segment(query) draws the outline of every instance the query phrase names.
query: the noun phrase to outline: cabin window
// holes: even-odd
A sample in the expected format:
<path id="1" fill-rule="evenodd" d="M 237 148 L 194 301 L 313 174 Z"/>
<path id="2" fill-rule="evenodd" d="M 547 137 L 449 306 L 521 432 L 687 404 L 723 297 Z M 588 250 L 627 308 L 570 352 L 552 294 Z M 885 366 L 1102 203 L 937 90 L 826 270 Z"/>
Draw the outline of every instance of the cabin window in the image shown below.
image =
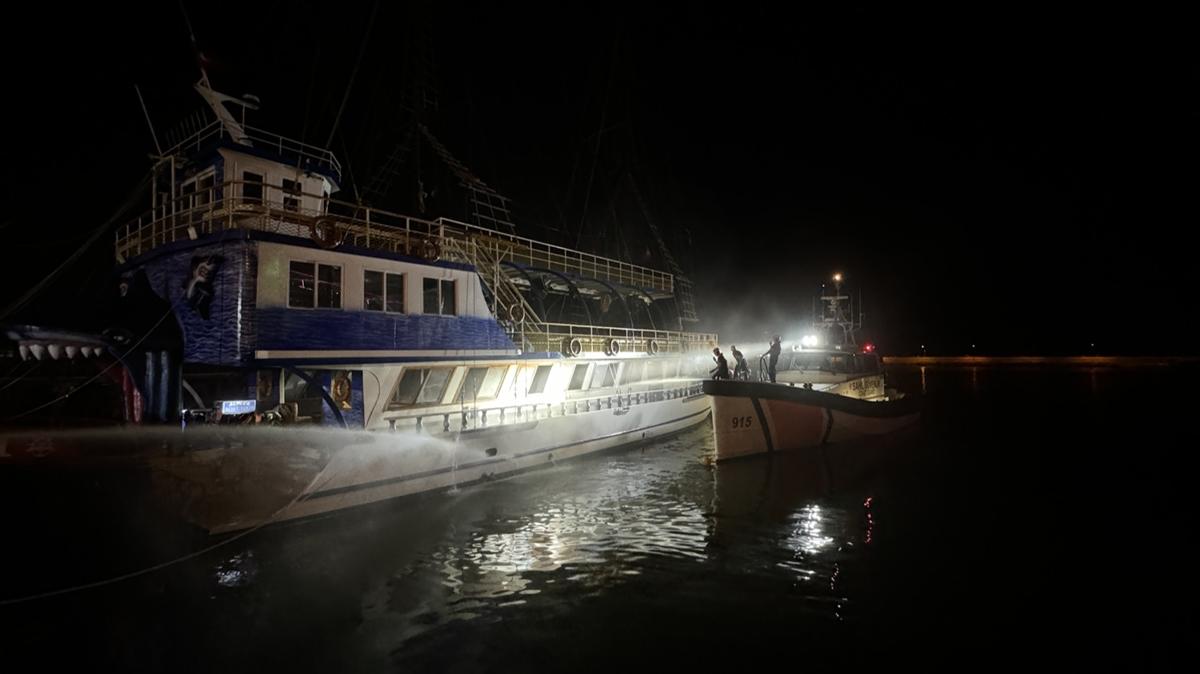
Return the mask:
<path id="1" fill-rule="evenodd" d="M 645 370 L 645 366 L 643 362 L 639 361 L 632 361 L 626 363 L 624 372 L 621 377 L 621 382 L 626 385 L 636 383 L 642 381 Z"/>
<path id="2" fill-rule="evenodd" d="M 390 273 L 386 275 L 386 289 L 385 306 L 387 312 L 404 313 L 404 274 L 392 274 Z"/>
<path id="3" fill-rule="evenodd" d="M 500 387 L 508 368 L 507 366 L 501 366 L 499 367 L 490 367 L 483 381 L 478 394 L 481 399 L 493 399 L 498 396 Z"/>
<path id="4" fill-rule="evenodd" d="M 243 171 L 243 177 L 242 194 L 244 203 L 253 204 L 261 204 L 263 201 L 263 189 L 264 177 L 260 174 L 255 173 L 248 171 Z"/>
<path id="5" fill-rule="evenodd" d="M 810 353 L 808 354 L 800 354 L 795 357 L 793 365 L 793 369 L 808 370 L 819 370 L 824 369 L 826 362 L 826 357 L 824 354 Z"/>
<path id="6" fill-rule="evenodd" d="M 583 387 L 585 379 L 589 366 L 588 364 L 577 364 L 574 369 L 569 385 L 568 390 L 581 390 Z"/>
<path id="7" fill-rule="evenodd" d="M 322 308 L 341 308 L 341 268 L 337 266 L 319 264 L 317 282 L 317 307 Z"/>
<path id="8" fill-rule="evenodd" d="M 648 381 L 658 380 L 661 375 L 661 367 L 659 363 L 655 361 L 646 361 L 643 380 Z"/>
<path id="9" fill-rule="evenodd" d="M 680 362 L 679 360 L 671 360 L 662 362 L 662 378 L 667 379 L 671 379 L 676 378 L 679 370 Z"/>
<path id="10" fill-rule="evenodd" d="M 295 308 L 341 308 L 341 268 L 337 266 L 297 261 L 290 261 L 288 306 Z"/>
<path id="11" fill-rule="evenodd" d="M 300 211 L 300 197 L 302 193 L 301 184 L 297 181 L 282 179 L 283 203 L 284 210 L 296 212 Z"/>
<path id="12" fill-rule="evenodd" d="M 481 386 L 486 375 L 488 368 L 480 367 L 468 369 L 463 381 L 457 400 L 459 402 L 476 400 Z"/>
<path id="13" fill-rule="evenodd" d="M 455 281 L 427 278 L 423 280 L 423 312 L 427 314 L 456 315 L 455 290 Z"/>
<path id="14" fill-rule="evenodd" d="M 416 369 L 406 369 L 395 388 L 389 402 L 390 408 L 435 404 L 439 403 L 452 373 L 454 368 L 418 368 Z"/>
<path id="15" fill-rule="evenodd" d="M 528 395 L 539 394 L 544 392 L 548 379 L 553 367 L 550 364 L 545 366 L 538 366 L 534 375 L 528 391 Z"/>
<path id="16" fill-rule="evenodd" d="M 457 398 L 457 402 L 467 402 L 477 400 L 485 400 L 494 399 L 498 393 L 506 367 L 476 367 L 470 368 L 465 376 Z"/>
<path id="17" fill-rule="evenodd" d="M 398 313 L 404 313 L 404 275 L 367 270 L 364 274 L 364 309 L 372 311 L 384 311 Z"/>
<path id="18" fill-rule="evenodd" d="M 424 381 L 424 377 L 428 370 L 418 369 L 410 369 L 405 371 L 394 392 L 390 403 L 397 405 L 413 405 Z"/>
<path id="19" fill-rule="evenodd" d="M 616 382 L 616 378 L 620 364 L 616 362 L 597 364 L 597 372 L 593 376 L 590 388 L 605 388 L 614 386 Z"/>
<path id="20" fill-rule="evenodd" d="M 436 404 L 440 402 L 442 398 L 451 375 L 453 371 L 453 368 L 430 369 L 420 393 L 417 399 L 417 404 Z"/>
<path id="21" fill-rule="evenodd" d="M 289 275 L 289 286 L 288 307 L 309 308 L 314 307 L 315 289 L 315 264 L 310 262 L 303 262 L 291 261 Z"/>

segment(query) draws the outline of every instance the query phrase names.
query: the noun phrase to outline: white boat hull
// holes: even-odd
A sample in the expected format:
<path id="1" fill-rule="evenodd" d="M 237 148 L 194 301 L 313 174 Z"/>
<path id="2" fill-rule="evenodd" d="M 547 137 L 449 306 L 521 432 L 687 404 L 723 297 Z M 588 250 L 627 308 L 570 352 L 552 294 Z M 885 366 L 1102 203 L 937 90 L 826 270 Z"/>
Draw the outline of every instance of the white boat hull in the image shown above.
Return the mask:
<path id="1" fill-rule="evenodd" d="M 248 446 L 229 451 L 219 459 L 191 454 L 154 460 L 157 471 L 173 477 L 171 491 L 180 491 L 178 481 L 184 481 L 191 501 L 187 517 L 212 533 L 235 531 L 271 522 L 298 519 L 420 493 L 437 491 L 508 476 L 615 447 L 648 441 L 686 429 L 707 419 L 709 399 L 696 390 L 690 395 L 557 417 L 553 416 L 457 433 L 369 432 L 321 431 L 312 433 L 314 446 L 342 434 L 347 444 L 330 451 L 311 452 L 311 460 L 289 466 L 276 455 Z M 198 461 L 217 462 L 240 452 L 239 460 L 247 466 L 232 483 L 219 484 L 210 471 L 197 471 Z"/>
<path id="2" fill-rule="evenodd" d="M 712 400 L 713 424 L 718 461 L 779 451 L 802 450 L 869 437 L 887 435 L 911 427 L 920 420 L 919 400 L 911 399 L 888 401 L 867 401 L 824 392 L 800 389 L 777 384 L 734 382 L 705 382 L 705 390 Z"/>

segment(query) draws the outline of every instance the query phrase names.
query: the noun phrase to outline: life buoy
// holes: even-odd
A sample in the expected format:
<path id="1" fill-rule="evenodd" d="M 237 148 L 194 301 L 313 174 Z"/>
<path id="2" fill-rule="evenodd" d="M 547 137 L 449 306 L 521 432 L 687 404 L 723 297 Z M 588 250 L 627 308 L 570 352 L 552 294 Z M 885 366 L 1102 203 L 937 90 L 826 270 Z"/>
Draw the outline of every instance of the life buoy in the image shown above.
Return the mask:
<path id="1" fill-rule="evenodd" d="M 570 357 L 579 356 L 582 352 L 582 344 L 578 337 L 569 337 L 563 339 L 563 354 Z"/>
<path id="2" fill-rule="evenodd" d="M 331 249 L 337 247 L 341 242 L 341 238 L 336 221 L 328 218 L 319 218 L 311 224 L 311 236 L 322 248 Z"/>
<path id="3" fill-rule="evenodd" d="M 649 339 L 647 347 L 647 352 L 651 355 L 657 355 L 659 352 L 659 346 L 657 340 L 653 339 Z"/>
<path id="4" fill-rule="evenodd" d="M 615 338 L 611 338 L 605 342 L 605 353 L 610 356 L 617 356 L 620 352 L 620 346 L 618 340 Z"/>

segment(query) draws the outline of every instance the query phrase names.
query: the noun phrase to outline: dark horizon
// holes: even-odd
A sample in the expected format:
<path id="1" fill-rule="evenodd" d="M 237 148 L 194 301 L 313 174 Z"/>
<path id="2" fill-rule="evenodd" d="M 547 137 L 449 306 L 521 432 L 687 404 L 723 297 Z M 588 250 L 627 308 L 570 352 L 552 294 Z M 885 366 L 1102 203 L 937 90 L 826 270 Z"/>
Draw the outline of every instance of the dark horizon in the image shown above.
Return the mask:
<path id="1" fill-rule="evenodd" d="M 1195 340 L 1177 327 L 1196 309 L 1197 274 L 1179 230 L 1192 214 L 1184 201 L 1197 137 L 1192 93 L 1197 73 L 1169 19 L 1110 13 L 990 16 L 892 10 L 778 10 L 759 5 L 727 14 L 659 9 L 436 8 L 431 19 L 437 108 L 429 126 L 482 179 L 513 199 L 520 234 L 664 267 L 644 237 L 614 240 L 612 222 L 636 223 L 616 195 L 622 176 L 635 175 L 675 254 L 696 282 L 702 329 L 720 331 L 722 344 L 799 331 L 819 285 L 837 270 L 863 295 L 867 324 L 862 337 L 893 353 L 1084 354 L 1197 354 Z M 198 76 L 185 22 L 177 4 L 131 10 L 85 7 L 78 22 L 36 35 L 37 49 L 6 46 L 18 67 L 17 161 L 7 162 L 10 211 L 0 221 L 5 239 L 4 304 L 22 293 L 68 256 L 121 202 L 144 173 L 154 146 L 133 87 L 139 85 L 161 143 L 166 129 L 201 103 L 191 88 Z M 322 5 L 296 5 L 283 16 L 269 7 L 188 5 L 187 9 L 215 88 L 262 98 L 257 124 L 317 144 L 329 144 L 350 170 L 342 197 L 350 200 L 394 144 L 418 10 L 381 3 L 371 23 L 372 3 L 321 13 Z M 103 277 L 92 267 L 65 276 L 54 297 L 69 297 Z M 105 264 L 110 237 L 86 263 Z M 333 124 L 351 76 L 355 79 L 336 130 Z"/>

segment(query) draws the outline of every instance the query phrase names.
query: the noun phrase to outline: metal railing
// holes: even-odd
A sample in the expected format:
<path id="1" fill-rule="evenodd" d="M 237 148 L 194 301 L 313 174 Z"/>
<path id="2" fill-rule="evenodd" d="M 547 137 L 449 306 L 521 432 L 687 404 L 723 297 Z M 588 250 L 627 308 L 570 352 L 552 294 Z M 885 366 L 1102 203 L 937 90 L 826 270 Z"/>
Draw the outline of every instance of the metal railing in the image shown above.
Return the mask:
<path id="1" fill-rule="evenodd" d="M 674 278 L 672 274 L 622 261 L 538 241 L 445 218 L 438 218 L 436 222 L 446 224 L 457 230 L 465 231 L 480 247 L 487 247 L 499 262 L 511 262 L 515 264 L 610 281 L 615 283 L 670 293 L 674 293 Z"/>
<path id="2" fill-rule="evenodd" d="M 611 343 L 615 339 L 619 349 L 616 353 L 682 353 L 699 350 L 709 350 L 717 345 L 717 335 L 712 333 L 701 333 L 560 323 L 544 323 L 546 344 L 535 344 L 535 351 L 569 351 L 563 343 L 578 338 L 582 352 L 612 352 Z"/>
<path id="3" fill-rule="evenodd" d="M 305 159 L 333 173 L 340 182 L 342 174 L 342 168 L 332 151 L 275 134 L 271 132 L 243 125 L 242 128 L 253 148 L 273 150 L 283 158 L 298 159 Z M 220 120 L 214 120 L 191 136 L 181 141 L 167 150 L 163 155 L 182 155 L 197 152 L 210 142 L 223 140 L 231 135 Z"/>
<path id="4" fill-rule="evenodd" d="M 699 381 L 659 388 L 553 402 L 500 405 L 493 407 L 392 417 L 386 418 L 390 431 L 412 430 L 419 433 L 443 433 L 481 429 L 608 410 L 618 411 L 649 403 L 686 398 L 702 394 L 702 387 Z"/>
<path id="5" fill-rule="evenodd" d="M 116 235 L 116 255 L 120 262 L 171 242 L 232 229 L 265 231 L 307 238 L 323 227 L 334 233 L 331 245 L 342 243 L 368 249 L 466 262 L 471 260 L 457 259 L 455 242 L 468 242 L 477 249 L 485 251 L 496 264 L 509 262 L 618 283 L 669 294 L 674 292 L 674 277 L 670 273 L 443 218 L 431 221 L 331 199 L 324 195 L 286 191 L 281 186 L 232 180 L 169 200 L 120 228 Z M 259 194 L 247 196 L 247 187 Z"/>

